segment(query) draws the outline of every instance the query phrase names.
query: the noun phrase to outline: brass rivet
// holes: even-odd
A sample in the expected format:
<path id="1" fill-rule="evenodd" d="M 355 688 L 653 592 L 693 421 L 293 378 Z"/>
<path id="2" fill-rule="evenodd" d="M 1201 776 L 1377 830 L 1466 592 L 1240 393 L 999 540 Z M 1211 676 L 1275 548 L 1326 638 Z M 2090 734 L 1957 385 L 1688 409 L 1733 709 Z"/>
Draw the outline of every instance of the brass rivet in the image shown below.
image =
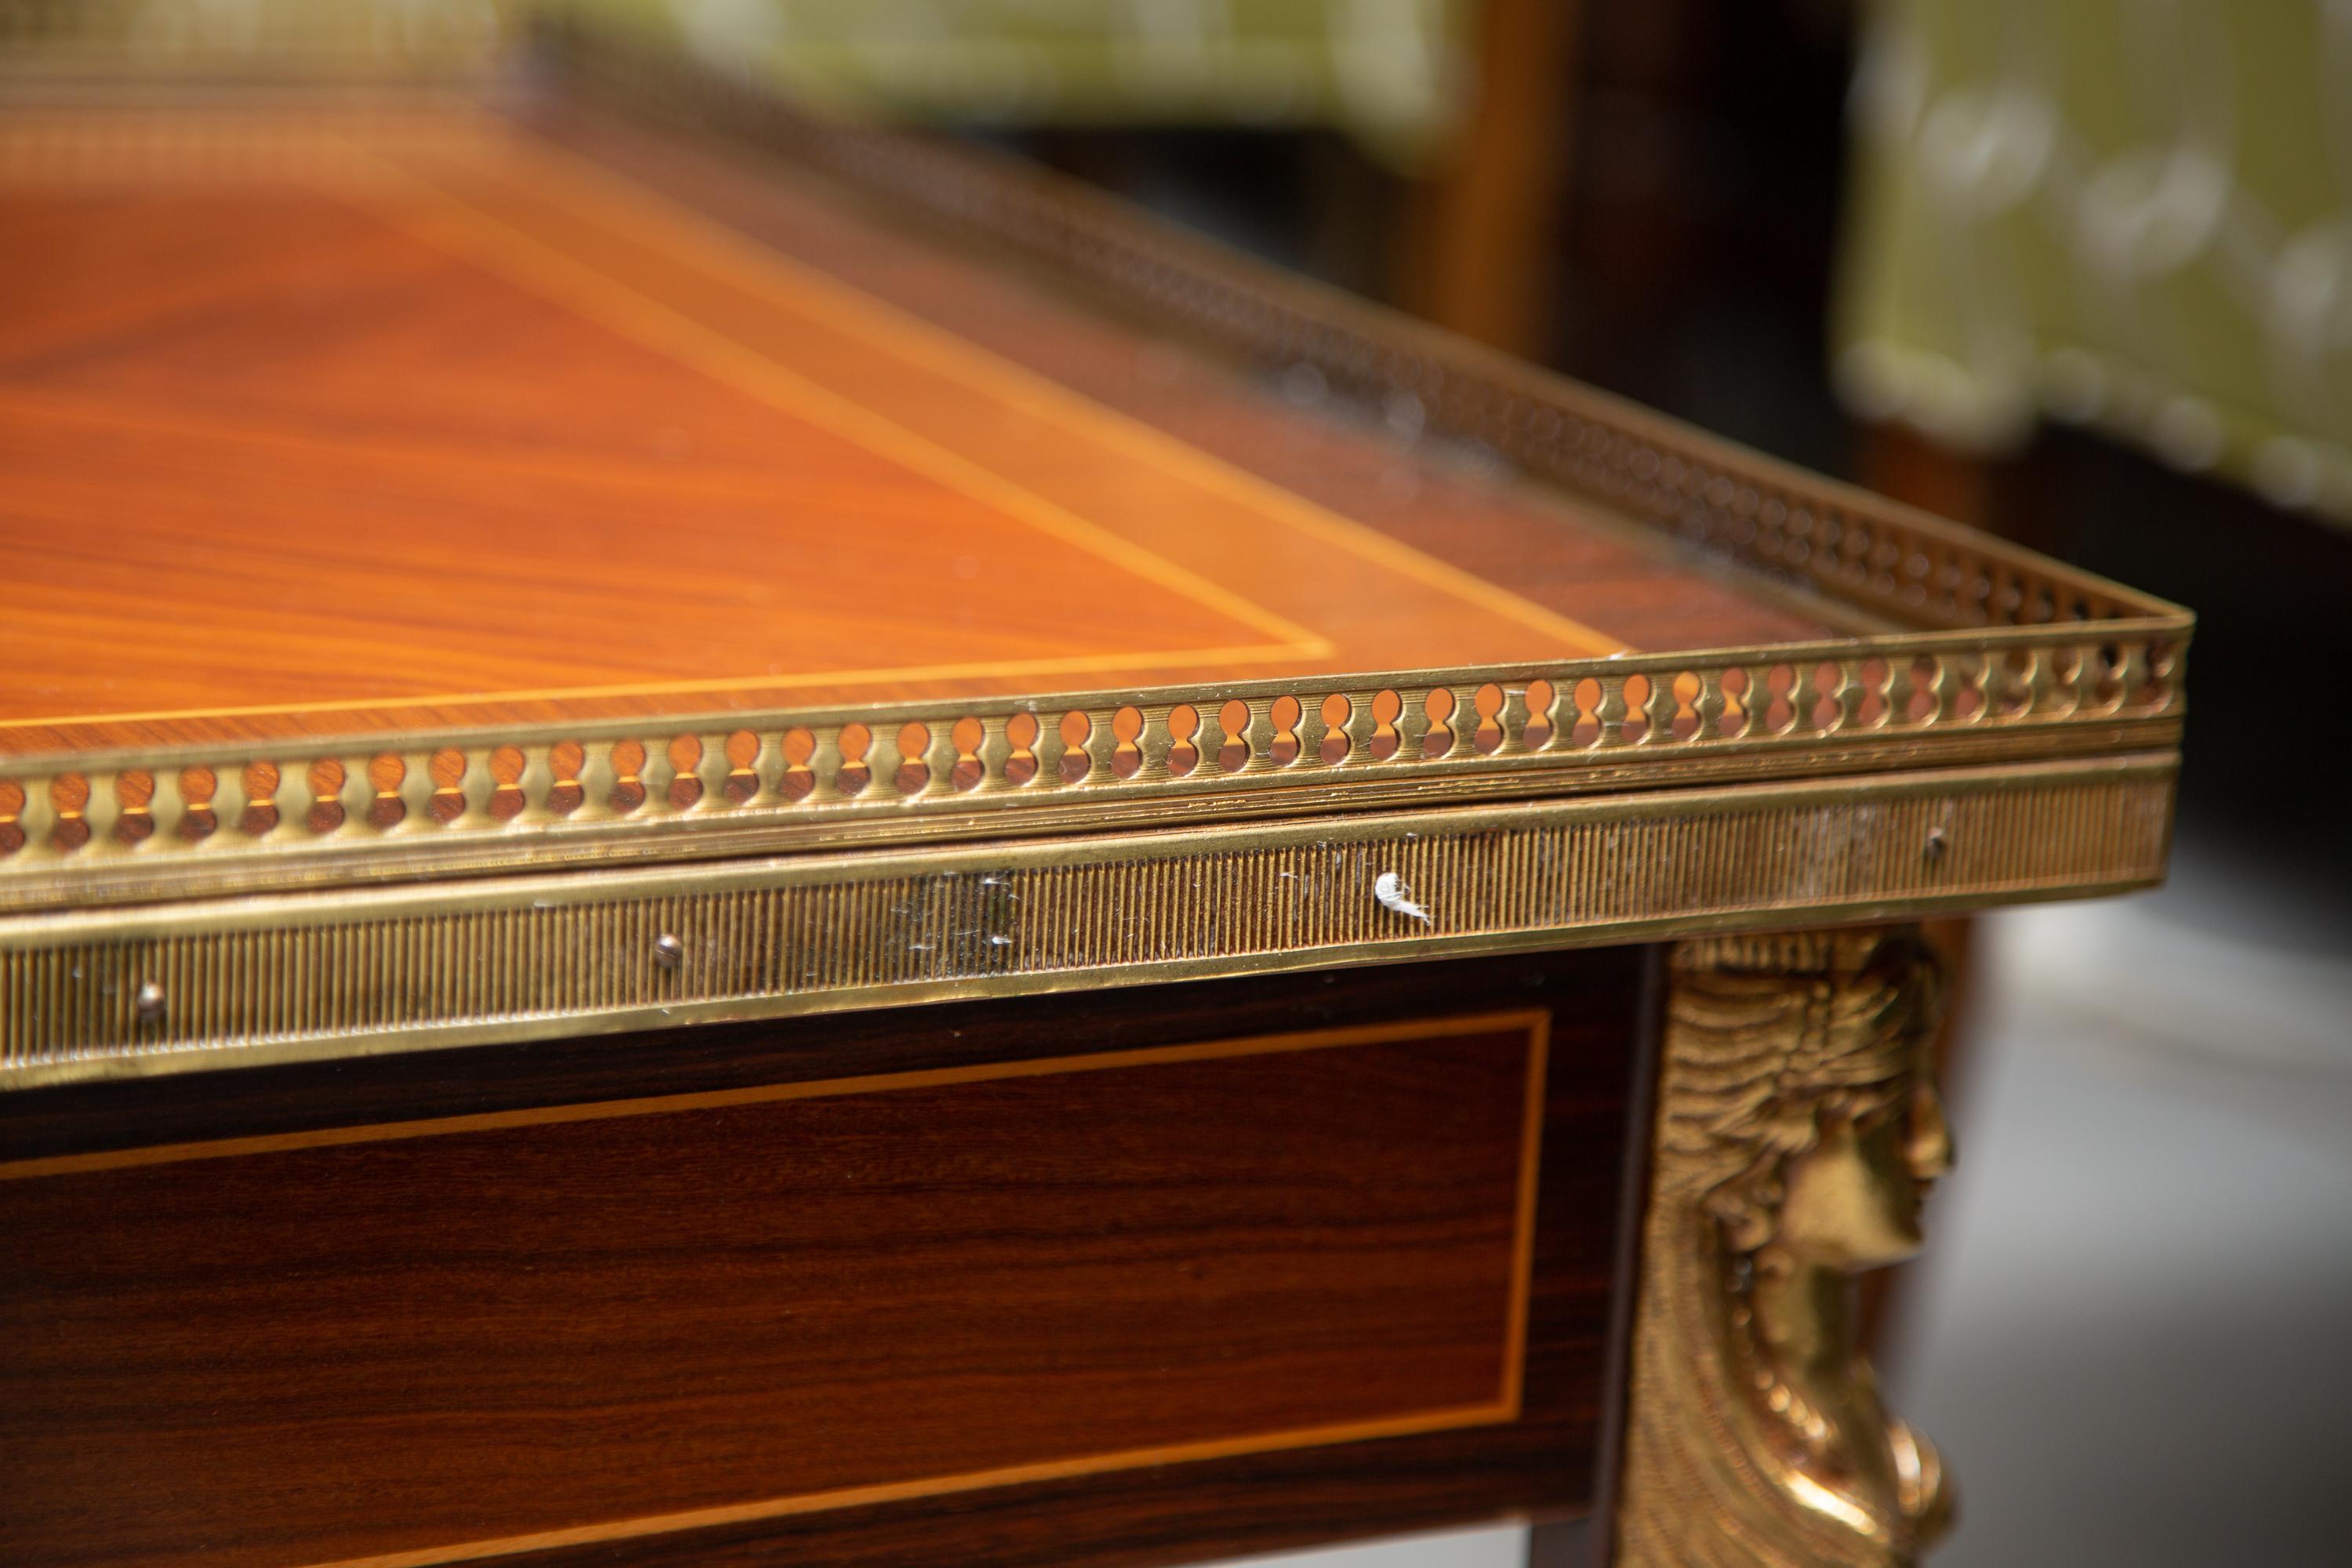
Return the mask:
<path id="1" fill-rule="evenodd" d="M 1925 838 L 1924 850 L 1925 858 L 1931 862 L 1940 860 L 1947 851 L 1948 841 L 1945 829 L 1939 826 L 1929 829 Z"/>
<path id="2" fill-rule="evenodd" d="M 673 933 L 664 932 L 656 938 L 654 945 L 656 960 L 660 966 L 666 969 L 677 969 L 682 963 L 685 953 L 684 946 L 680 939 Z"/>
<path id="3" fill-rule="evenodd" d="M 149 982 L 142 984 L 135 995 L 135 1006 L 138 1018 L 143 1022 L 152 1022 L 162 1017 L 165 1009 L 166 998 L 163 990 L 158 984 Z"/>

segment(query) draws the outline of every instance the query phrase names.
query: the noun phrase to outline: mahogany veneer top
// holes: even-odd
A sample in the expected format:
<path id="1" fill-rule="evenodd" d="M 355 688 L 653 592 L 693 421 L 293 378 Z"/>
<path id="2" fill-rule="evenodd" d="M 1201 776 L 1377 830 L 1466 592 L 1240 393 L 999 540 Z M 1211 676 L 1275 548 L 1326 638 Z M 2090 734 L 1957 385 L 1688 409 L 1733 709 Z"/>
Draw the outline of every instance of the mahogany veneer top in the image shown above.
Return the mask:
<path id="1" fill-rule="evenodd" d="M 536 132 L 473 110 L 45 109 L 0 117 L 0 755 L 128 744 L 1451 666 L 1822 636 L 1824 626 L 1685 565 L 1573 504 L 1137 330 L 997 265 L 953 254 L 809 174 L 730 159 L 577 112 Z"/>

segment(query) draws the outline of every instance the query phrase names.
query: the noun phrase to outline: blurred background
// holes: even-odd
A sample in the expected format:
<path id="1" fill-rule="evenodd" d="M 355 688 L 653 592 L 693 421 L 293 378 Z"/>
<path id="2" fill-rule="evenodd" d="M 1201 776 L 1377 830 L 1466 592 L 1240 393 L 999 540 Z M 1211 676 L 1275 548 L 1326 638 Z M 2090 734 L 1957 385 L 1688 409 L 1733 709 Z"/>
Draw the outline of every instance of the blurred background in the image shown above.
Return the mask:
<path id="1" fill-rule="evenodd" d="M 2352 763 L 2323 696 L 2352 670 L 2352 0 L 0 0 L 0 81 L 16 89 L 82 68 L 307 69 L 394 77 L 492 71 L 531 12 L 586 11 L 839 112 L 919 123 L 1011 147 L 1235 244 L 1768 450 L 1983 527 L 2192 606 L 2201 618 L 2174 882 L 2155 895 L 1991 916 L 1966 934 L 1968 985 L 1947 1068 L 1963 1157 L 1934 1215 L 1935 1250 L 1889 1292 L 1879 1358 L 1895 1403 L 1940 1441 L 1962 1487 L 1951 1564 L 2340 1564 L 2346 1558 L 2336 1493 L 2352 1378 Z M 1326 1568 L 1498 1568 L 1523 1561 L 1522 1532 L 1500 1530 L 1314 1556 Z"/>

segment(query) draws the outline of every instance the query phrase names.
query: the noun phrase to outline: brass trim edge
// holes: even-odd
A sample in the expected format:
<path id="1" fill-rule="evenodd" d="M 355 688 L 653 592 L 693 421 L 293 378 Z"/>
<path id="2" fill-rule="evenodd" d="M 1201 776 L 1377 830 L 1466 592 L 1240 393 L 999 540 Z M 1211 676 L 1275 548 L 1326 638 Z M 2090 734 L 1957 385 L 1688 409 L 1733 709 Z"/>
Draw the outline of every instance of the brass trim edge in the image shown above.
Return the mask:
<path id="1" fill-rule="evenodd" d="M 2127 889 L 2162 879 L 2178 758 L 2155 753 L 2107 759 L 1318 818 L 1135 836 L 1055 838 L 531 877 L 19 917 L 0 924 L 0 1089 L 110 1078 L 1105 985 L 1849 921 Z M 1374 882 L 1393 872 L 1431 916 L 1426 925 L 1377 896 Z"/>
<path id="2" fill-rule="evenodd" d="M 2166 622 L 2017 628 L 1994 650 L 1977 634 L 1929 634 L 1492 667 L 1067 693 L 955 703 L 931 701 L 138 750 L 0 760 L 0 911 L 228 895 L 251 890 L 820 848 L 852 840 L 916 841 L 1091 831 L 1224 817 L 1370 809 L 1397 805 L 2159 749 L 2175 745 L 2185 708 L 2183 631 Z"/>

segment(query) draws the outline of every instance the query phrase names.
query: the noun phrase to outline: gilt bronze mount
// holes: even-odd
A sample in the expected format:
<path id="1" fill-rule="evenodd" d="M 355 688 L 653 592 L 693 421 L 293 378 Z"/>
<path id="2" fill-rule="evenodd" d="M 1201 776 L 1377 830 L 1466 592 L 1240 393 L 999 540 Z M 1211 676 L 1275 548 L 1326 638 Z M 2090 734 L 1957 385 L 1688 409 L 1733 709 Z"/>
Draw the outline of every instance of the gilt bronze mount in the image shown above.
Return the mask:
<path id="1" fill-rule="evenodd" d="M 1639 1568 L 1890 1568 L 1913 1563 L 1948 1525 L 1952 1494 L 1935 1447 L 1883 1405 L 1853 1321 L 1855 1275 L 1909 1258 L 1920 1247 L 1919 1211 L 1927 1189 L 1950 1164 L 1951 1148 L 1927 1056 L 1943 990 L 1938 961 L 1914 931 L 1903 929 L 1707 939 L 1681 944 L 1674 953 L 1634 1355 L 1633 1402 L 1619 1531 L 1622 1560 Z"/>

